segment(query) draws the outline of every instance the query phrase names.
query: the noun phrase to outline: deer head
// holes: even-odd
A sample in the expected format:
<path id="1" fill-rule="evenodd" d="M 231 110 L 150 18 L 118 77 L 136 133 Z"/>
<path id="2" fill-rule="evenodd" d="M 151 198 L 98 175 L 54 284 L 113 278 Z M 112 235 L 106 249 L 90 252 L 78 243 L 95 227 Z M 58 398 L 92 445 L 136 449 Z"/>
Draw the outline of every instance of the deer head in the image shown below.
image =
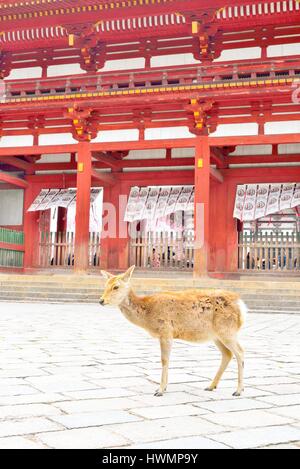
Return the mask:
<path id="1" fill-rule="evenodd" d="M 132 266 L 123 274 L 115 276 L 105 271 L 101 271 L 102 276 L 107 280 L 105 287 L 104 293 L 100 299 L 100 304 L 103 306 L 109 305 L 114 306 L 118 306 L 124 301 L 128 294 L 130 290 L 130 281 L 135 268 L 135 266 Z"/>

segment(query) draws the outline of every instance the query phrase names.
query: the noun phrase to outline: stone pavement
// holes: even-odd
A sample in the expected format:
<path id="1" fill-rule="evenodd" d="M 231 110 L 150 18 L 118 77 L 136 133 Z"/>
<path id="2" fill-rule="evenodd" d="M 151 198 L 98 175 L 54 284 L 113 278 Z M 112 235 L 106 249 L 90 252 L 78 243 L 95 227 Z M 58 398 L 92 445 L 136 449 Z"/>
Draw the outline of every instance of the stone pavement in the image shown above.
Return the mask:
<path id="1" fill-rule="evenodd" d="M 104 309 L 96 305 L 61 305 L 0 303 L 0 448 L 205 448 L 300 448 L 300 315 L 250 314 L 242 338 L 246 351 L 246 392 L 243 398 L 231 397 L 236 385 L 236 362 L 231 364 L 218 391 L 209 394 L 203 390 L 218 368 L 220 357 L 213 345 L 176 342 L 172 353 L 169 392 L 162 398 L 153 397 L 160 375 L 159 344 L 143 331 L 130 324 L 115 309 Z"/>

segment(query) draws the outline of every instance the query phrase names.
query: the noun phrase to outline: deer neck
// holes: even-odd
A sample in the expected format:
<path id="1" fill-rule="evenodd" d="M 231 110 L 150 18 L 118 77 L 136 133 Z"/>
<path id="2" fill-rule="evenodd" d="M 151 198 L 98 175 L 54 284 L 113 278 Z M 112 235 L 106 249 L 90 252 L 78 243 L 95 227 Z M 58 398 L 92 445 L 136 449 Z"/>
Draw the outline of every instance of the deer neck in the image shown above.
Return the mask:
<path id="1" fill-rule="evenodd" d="M 140 298 L 134 294 L 134 292 L 130 289 L 128 294 L 119 307 L 122 313 L 129 321 L 138 326 L 143 327 L 144 319 L 144 312 L 141 303 Z"/>

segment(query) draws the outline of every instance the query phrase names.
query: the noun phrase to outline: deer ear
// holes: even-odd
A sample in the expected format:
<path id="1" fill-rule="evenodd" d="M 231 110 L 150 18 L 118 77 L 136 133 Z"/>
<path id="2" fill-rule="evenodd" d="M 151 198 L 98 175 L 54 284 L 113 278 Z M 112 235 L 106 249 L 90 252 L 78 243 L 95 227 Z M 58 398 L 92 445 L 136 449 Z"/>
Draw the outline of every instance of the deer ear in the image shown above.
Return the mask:
<path id="1" fill-rule="evenodd" d="M 135 269 L 135 265 L 131 266 L 122 276 L 122 280 L 126 282 L 129 282 Z"/>
<path id="2" fill-rule="evenodd" d="M 115 276 L 113 276 L 113 275 L 106 271 L 102 270 L 101 269 L 101 273 L 104 278 L 108 280 L 109 279 Z"/>

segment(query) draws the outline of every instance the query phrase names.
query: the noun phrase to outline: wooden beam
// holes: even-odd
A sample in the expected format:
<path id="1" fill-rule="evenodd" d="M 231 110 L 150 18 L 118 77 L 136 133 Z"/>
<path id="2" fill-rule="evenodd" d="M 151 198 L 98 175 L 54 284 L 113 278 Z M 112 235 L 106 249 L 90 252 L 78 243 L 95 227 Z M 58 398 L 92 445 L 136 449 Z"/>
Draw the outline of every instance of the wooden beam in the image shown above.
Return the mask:
<path id="1" fill-rule="evenodd" d="M 270 155 L 253 155 L 245 156 L 241 155 L 229 156 L 228 161 L 229 159 L 229 166 L 234 164 L 238 165 L 245 164 L 249 165 L 254 164 L 278 164 L 287 163 L 285 164 L 292 163 L 300 163 L 300 154 L 292 154 L 290 155 L 276 155 L 278 156 Z"/>
<path id="2" fill-rule="evenodd" d="M 133 141 L 123 142 L 91 143 L 90 146 L 92 152 L 105 151 L 136 150 L 178 148 L 194 148 L 196 144 L 195 138 L 181 138 L 183 139 L 153 140 Z M 62 145 L 50 145 L 40 146 L 36 145 L 24 147 L 14 147 L 0 148 L 0 156 L 21 156 L 25 153 L 32 155 L 70 153 L 76 153 L 78 149 L 78 144 L 68 144 Z"/>
<path id="3" fill-rule="evenodd" d="M 92 178 L 93 178 L 102 182 L 103 184 L 108 185 L 112 185 L 115 183 L 115 179 L 114 176 L 108 173 L 100 172 L 98 172 L 93 169 L 92 170 Z"/>
<path id="4" fill-rule="evenodd" d="M 210 170 L 210 177 L 215 180 L 215 181 L 219 183 L 223 183 L 224 182 L 224 178 L 222 174 L 218 169 L 211 167 Z"/>
<path id="5" fill-rule="evenodd" d="M 281 144 L 285 144 L 300 143 L 300 133 L 293 133 L 289 134 L 260 135 L 250 136 L 216 137 L 209 137 L 209 145 L 215 147 L 233 146 L 244 145 L 254 145 Z"/>
<path id="6" fill-rule="evenodd" d="M 10 184 L 24 189 L 28 187 L 28 182 L 20 178 L 13 176 L 10 175 L 10 174 L 2 172 L 0 172 L 0 181 L 2 181 Z"/>
<path id="7" fill-rule="evenodd" d="M 105 164 L 105 166 L 115 169 L 120 169 L 120 160 L 118 160 L 111 155 L 104 152 L 94 152 L 92 155 L 93 158 Z"/>
<path id="8" fill-rule="evenodd" d="M 225 164 L 225 158 L 222 152 L 222 149 L 220 148 L 211 148 L 211 159 L 214 164 L 216 164 L 218 168 L 224 168 Z"/>
<path id="9" fill-rule="evenodd" d="M 196 138 L 182 138 L 184 139 L 152 140 L 120 142 L 94 143 L 90 144 L 92 152 L 103 151 L 136 150 L 156 149 L 177 148 L 196 148 Z M 300 143 L 300 133 L 296 134 L 266 135 L 228 137 L 209 137 L 208 140 L 210 147 L 236 146 L 241 145 L 256 145 L 273 144 Z M 53 145 L 21 147 L 16 147 L 0 148 L 0 156 L 21 156 L 25 153 L 32 155 L 50 154 L 71 153 L 77 152 L 78 148 L 78 144 L 68 144 L 64 145 Z"/>
<path id="10" fill-rule="evenodd" d="M 0 162 L 2 162 L 9 165 L 23 170 L 27 172 L 29 172 L 33 171 L 33 165 L 19 158 L 13 157 L 12 156 L 6 157 L 2 156 L 4 157 L 0 157 Z"/>
<path id="11" fill-rule="evenodd" d="M 25 251 L 25 246 L 23 245 L 21 245 L 9 243 L 0 242 L 0 249 L 16 251 L 23 252 Z"/>

